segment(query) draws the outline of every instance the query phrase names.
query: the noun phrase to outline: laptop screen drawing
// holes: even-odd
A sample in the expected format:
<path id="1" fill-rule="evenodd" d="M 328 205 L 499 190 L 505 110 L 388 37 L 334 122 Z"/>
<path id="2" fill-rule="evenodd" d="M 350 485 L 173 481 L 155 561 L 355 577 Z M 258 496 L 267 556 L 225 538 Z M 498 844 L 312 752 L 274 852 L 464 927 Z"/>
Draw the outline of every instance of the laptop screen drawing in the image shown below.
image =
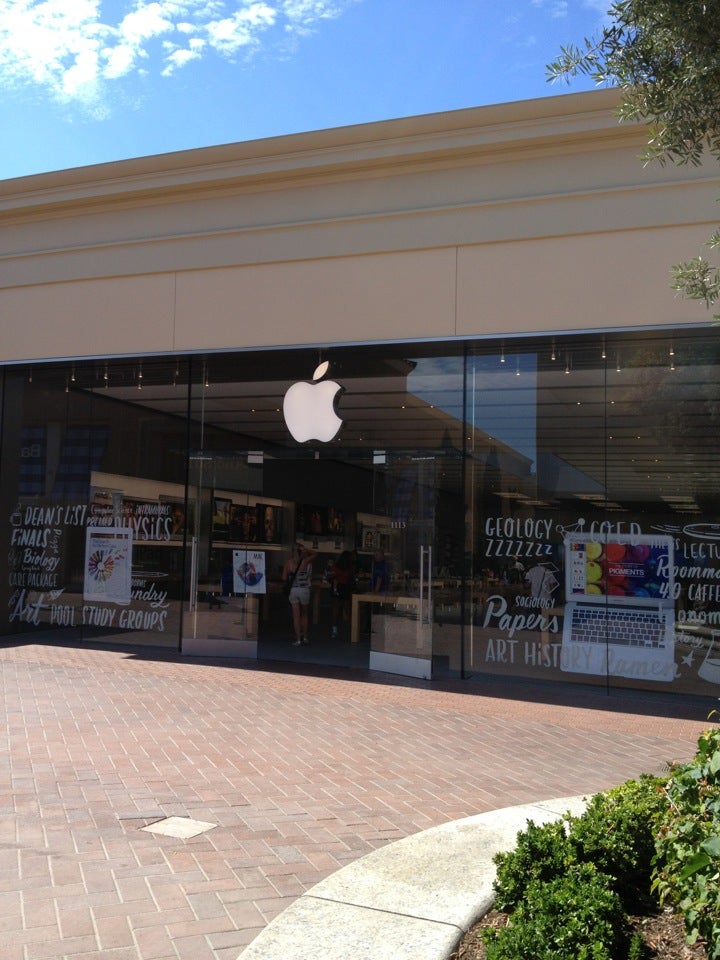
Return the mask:
<path id="1" fill-rule="evenodd" d="M 612 675 L 670 681 L 675 675 L 674 654 L 674 540 L 667 536 L 593 535 L 576 533 L 566 536 L 564 546 L 566 603 L 564 613 L 561 669 L 570 672 Z"/>
<path id="2" fill-rule="evenodd" d="M 605 537 L 574 534 L 568 537 L 565 544 L 566 601 L 579 600 L 633 606 L 654 601 L 672 601 L 674 594 L 674 563 L 672 538 L 665 536 L 650 537 L 610 535 Z"/>

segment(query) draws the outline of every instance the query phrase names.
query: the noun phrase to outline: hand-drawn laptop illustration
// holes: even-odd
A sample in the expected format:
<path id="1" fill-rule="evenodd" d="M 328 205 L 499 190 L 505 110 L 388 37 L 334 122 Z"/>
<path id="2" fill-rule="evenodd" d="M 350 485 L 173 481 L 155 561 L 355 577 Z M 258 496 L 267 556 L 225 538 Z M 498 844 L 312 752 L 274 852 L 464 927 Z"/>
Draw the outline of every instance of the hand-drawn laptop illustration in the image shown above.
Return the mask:
<path id="1" fill-rule="evenodd" d="M 564 539 L 565 582 L 566 598 L 560 668 L 566 672 L 617 676 L 654 681 L 671 681 L 675 675 L 674 640 L 674 542 L 669 536 L 571 533 Z"/>

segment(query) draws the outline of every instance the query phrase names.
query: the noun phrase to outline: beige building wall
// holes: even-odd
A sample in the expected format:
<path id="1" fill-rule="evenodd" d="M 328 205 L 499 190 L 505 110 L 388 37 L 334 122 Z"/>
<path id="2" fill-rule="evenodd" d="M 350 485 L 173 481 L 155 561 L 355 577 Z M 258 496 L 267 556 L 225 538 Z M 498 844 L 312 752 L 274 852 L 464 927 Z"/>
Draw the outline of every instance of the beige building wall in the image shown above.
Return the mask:
<path id="1" fill-rule="evenodd" d="M 453 336 L 455 328 L 456 251 L 452 249 L 403 252 L 189 272 L 177 276 L 176 348 L 189 351 L 256 346 L 260 340 L 270 346 Z"/>
<path id="2" fill-rule="evenodd" d="M 50 358 L 220 350 L 269 346 L 453 337 L 702 323 L 708 318 L 700 305 L 679 299 L 668 286 L 670 265 L 701 253 L 714 224 L 720 181 L 713 168 L 642 166 L 637 157 L 644 141 L 642 128 L 618 125 L 613 115 L 615 93 L 598 91 L 145 158 L 9 181 L 0 184 L 0 362 Z"/>
<path id="3" fill-rule="evenodd" d="M 456 335 L 471 336 L 490 332 L 514 334 L 674 325 L 707 321 L 707 313 L 698 303 L 685 301 L 670 288 L 671 265 L 698 254 L 713 228 L 709 225 L 638 230 L 566 237 L 553 237 L 462 248 L 458 253 L 457 315 Z"/>

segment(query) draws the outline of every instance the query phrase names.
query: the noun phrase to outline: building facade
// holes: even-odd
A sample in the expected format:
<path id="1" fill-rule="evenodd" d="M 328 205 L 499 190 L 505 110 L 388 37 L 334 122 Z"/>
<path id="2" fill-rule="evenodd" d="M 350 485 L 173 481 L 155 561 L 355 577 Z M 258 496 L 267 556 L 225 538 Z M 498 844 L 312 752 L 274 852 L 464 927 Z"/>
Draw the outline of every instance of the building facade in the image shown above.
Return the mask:
<path id="1" fill-rule="evenodd" d="M 184 653 L 349 664 L 418 677 L 497 676 L 706 694 L 720 690 L 720 501 L 717 484 L 720 389 L 718 335 L 699 306 L 678 298 L 669 287 L 670 265 L 699 254 L 714 227 L 720 177 L 708 167 L 642 167 L 643 129 L 616 123 L 612 91 L 596 91 L 152 157 L 7 181 L 0 192 L 0 286 L 2 406 L 0 412 L 0 543 L 9 561 L 0 585 L 0 639 L 163 645 Z M 307 645 L 296 649 L 281 570 L 297 542 L 314 553 Z M 337 597 L 334 582 L 348 556 L 353 565 L 350 595 Z"/>

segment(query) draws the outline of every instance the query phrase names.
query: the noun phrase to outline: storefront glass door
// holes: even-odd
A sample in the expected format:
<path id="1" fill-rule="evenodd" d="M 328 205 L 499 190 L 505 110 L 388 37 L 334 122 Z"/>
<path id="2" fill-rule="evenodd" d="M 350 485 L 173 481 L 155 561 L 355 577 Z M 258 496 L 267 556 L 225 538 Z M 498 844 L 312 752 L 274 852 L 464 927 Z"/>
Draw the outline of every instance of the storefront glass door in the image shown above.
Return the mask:
<path id="1" fill-rule="evenodd" d="M 437 478 L 447 472 L 447 455 L 427 451 L 341 450 L 324 451 L 304 449 L 297 451 L 215 453 L 206 450 L 190 457 L 192 532 L 190 547 L 189 597 L 184 614 L 183 649 L 186 654 L 254 657 L 357 666 L 430 679 L 433 669 L 433 638 L 437 611 L 444 625 L 448 610 L 458 606 L 460 578 L 451 571 L 452 557 L 438 545 L 437 522 L 443 506 Z M 312 553 L 312 585 L 308 616 L 307 644 L 295 647 L 291 608 L 282 588 L 283 567 L 298 543 Z"/>
<path id="2" fill-rule="evenodd" d="M 262 490 L 262 458 L 247 452 L 241 455 L 198 451 L 190 455 L 189 473 L 190 530 L 188 572 L 189 588 L 183 621 L 183 653 L 256 658 L 259 624 L 267 609 L 267 581 L 271 566 L 267 551 L 279 547 L 279 532 L 275 530 L 276 507 L 259 501 Z"/>
<path id="3" fill-rule="evenodd" d="M 367 629 L 369 633 L 369 662 L 372 669 L 426 678 L 432 677 L 433 633 L 433 591 L 435 580 L 437 552 L 435 546 L 435 472 L 438 459 L 430 453 L 419 455 L 403 451 L 376 451 L 373 456 L 374 515 L 363 519 L 360 544 L 369 559 L 370 574 L 367 592 L 357 592 L 353 598 L 353 623 L 356 630 Z"/>
<path id="4" fill-rule="evenodd" d="M 409 357 L 401 346 L 333 349 L 330 370 L 309 351 L 214 356 L 196 361 L 190 378 L 188 486 L 193 529 L 189 545 L 181 648 L 186 654 L 236 656 L 349 665 L 423 677 L 461 672 L 462 627 L 459 597 L 467 556 L 463 469 L 463 359 L 428 346 L 427 356 Z M 312 553 L 312 593 L 301 643 L 282 584 L 284 566 L 298 543 Z M 324 435 L 328 397 L 332 400 L 337 434 Z M 296 423 L 297 412 L 309 411 L 311 426 Z"/>

